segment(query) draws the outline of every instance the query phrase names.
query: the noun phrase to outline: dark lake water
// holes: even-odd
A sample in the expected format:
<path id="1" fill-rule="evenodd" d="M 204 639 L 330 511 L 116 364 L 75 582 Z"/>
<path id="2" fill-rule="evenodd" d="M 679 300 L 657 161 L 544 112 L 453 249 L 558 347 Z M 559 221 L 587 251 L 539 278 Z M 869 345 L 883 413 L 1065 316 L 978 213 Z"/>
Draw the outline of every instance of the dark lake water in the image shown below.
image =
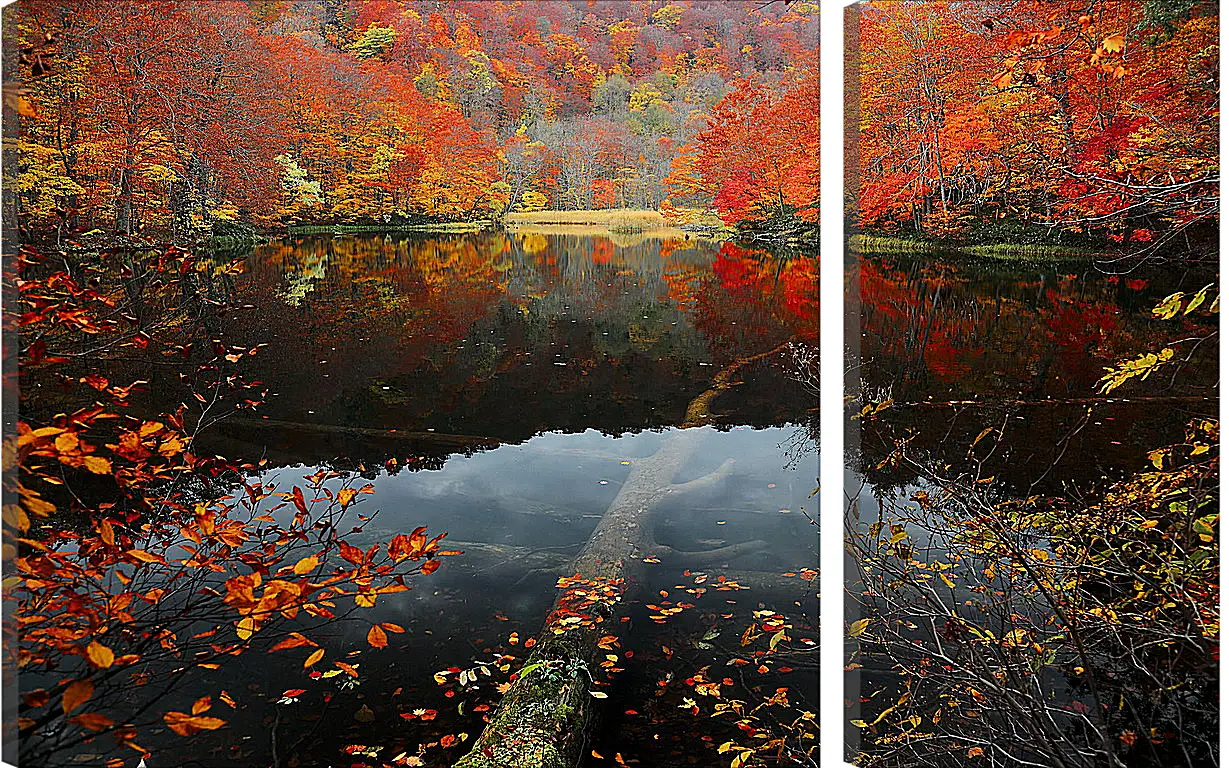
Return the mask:
<path id="1" fill-rule="evenodd" d="M 699 242 L 684 234 L 660 237 L 487 232 L 467 235 L 315 236 L 279 240 L 243 254 L 245 270 L 223 286 L 231 301 L 246 308 L 222 316 L 211 330 L 232 346 L 268 345 L 242 362 L 242 374 L 268 388 L 262 407 L 214 423 L 199 436 L 200 451 L 267 461 L 259 480 L 288 488 L 322 467 L 361 476 L 375 488 L 359 510 L 376 516 L 363 535 L 373 541 L 425 526 L 465 553 L 364 614 L 359 624 L 328 626 L 314 635 L 337 657 L 358 665 L 359 685 L 310 679 L 293 653 L 249 656 L 181 689 L 164 708 L 186 710 L 199 695 L 225 690 L 240 706 L 221 713 L 230 726 L 186 740 L 169 734 L 149 739 L 150 766 L 269 765 L 273 730 L 279 735 L 282 765 L 350 765 L 346 747 L 382 745 L 384 759 L 443 734 L 477 734 L 497 697 L 495 677 L 460 701 L 432 678 L 440 669 L 473 667 L 502 653 L 523 659 L 529 652 L 509 640 L 536 635 L 556 595 L 555 585 L 631 472 L 631 461 L 651 456 L 685 420 L 689 404 L 737 360 L 735 384 L 717 396 L 675 483 L 721 471 L 711 486 L 664 500 L 653 519 L 654 537 L 680 553 L 673 561 L 649 565 L 619 633 L 621 648 L 632 653 L 611 687 L 608 716 L 593 748 L 653 765 L 687 765 L 738 733 L 730 724 L 712 725 L 678 708 L 683 697 L 696 695 L 682 681 L 707 664 L 726 664 L 754 610 L 769 607 L 792 616 L 803 640 L 817 636 L 815 589 L 795 573 L 817 566 L 817 451 L 810 429 L 818 399 L 800 381 L 790 343 L 818 342 L 817 258 Z M 133 400 L 134 413 L 171 411 L 186 395 L 174 366 L 117 361 L 109 373 L 151 381 Z M 815 707 L 815 668 L 804 663 L 796 670 L 748 678 L 745 696 L 788 684 Z M 786 589 L 695 592 L 697 585 L 724 574 L 764 575 Z M 61 408 L 54 385 L 33 380 L 22 387 L 29 408 Z M 376 654 L 364 638 L 372 621 L 392 621 L 407 629 Z M 695 605 L 662 625 L 648 618 L 659 592 Z M 701 553 L 753 540 L 765 543 L 754 551 L 710 563 Z M 435 749 L 429 765 L 447 765 L 463 751 Z M 300 703 L 277 705 L 284 690 L 308 688 Z M 415 708 L 440 712 L 431 722 L 399 717 Z M 84 765 L 104 760 L 95 745 L 79 756 Z"/>

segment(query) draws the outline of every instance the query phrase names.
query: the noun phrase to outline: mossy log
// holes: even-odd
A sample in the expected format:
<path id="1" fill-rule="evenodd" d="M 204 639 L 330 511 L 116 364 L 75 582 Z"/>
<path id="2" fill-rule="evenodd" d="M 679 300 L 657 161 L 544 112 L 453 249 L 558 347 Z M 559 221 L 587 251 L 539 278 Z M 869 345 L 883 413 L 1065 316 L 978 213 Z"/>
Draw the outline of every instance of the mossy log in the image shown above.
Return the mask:
<path id="1" fill-rule="evenodd" d="M 535 648 L 469 753 L 456 764 L 456 768 L 570 768 L 580 764 L 596 713 L 594 693 L 602 693 L 592 674 L 605 651 L 598 646 L 601 636 L 616 633 L 613 618 L 628 586 L 641 580 L 645 557 L 675 554 L 655 542 L 651 510 L 668 494 L 701 487 L 707 482 L 675 484 L 675 477 L 702 437 L 698 429 L 683 429 L 669 433 L 655 455 L 634 462 L 629 476 L 569 569 L 574 575 L 558 582 L 563 591 L 546 621 Z M 718 374 L 712 387 L 691 401 L 682 426 L 691 427 L 708 423 L 711 403 L 721 391 L 733 385 L 733 376 L 741 366 L 782 350 L 786 346 L 733 363 Z M 705 555 L 716 563 L 764 546 L 764 542 L 749 542 L 709 553 L 686 553 L 690 556 Z M 717 473 L 729 472 L 728 462 Z"/>

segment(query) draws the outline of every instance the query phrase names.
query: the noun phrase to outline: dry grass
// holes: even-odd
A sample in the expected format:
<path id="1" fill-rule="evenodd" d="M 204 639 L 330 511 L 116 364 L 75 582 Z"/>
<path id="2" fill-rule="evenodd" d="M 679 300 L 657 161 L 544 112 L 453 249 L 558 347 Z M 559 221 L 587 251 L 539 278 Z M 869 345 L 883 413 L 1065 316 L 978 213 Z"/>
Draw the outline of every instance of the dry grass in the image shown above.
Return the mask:
<path id="1" fill-rule="evenodd" d="M 526 225 L 570 225 L 603 226 L 614 232 L 633 233 L 666 227 L 667 223 L 660 212 L 653 210 L 619 209 L 606 209 L 602 210 L 575 210 L 565 211 L 547 210 L 535 212 L 517 212 L 508 214 L 503 218 L 506 224 L 521 226 Z"/>

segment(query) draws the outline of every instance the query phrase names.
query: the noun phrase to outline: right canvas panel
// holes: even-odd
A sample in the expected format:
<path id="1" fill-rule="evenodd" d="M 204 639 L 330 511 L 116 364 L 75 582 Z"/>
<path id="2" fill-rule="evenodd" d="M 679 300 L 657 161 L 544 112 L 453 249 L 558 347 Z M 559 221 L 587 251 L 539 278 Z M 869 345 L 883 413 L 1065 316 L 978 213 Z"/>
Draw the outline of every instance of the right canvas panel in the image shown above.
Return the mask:
<path id="1" fill-rule="evenodd" d="M 942 768 L 947 766 L 1152 767 L 1218 765 L 1218 602 L 1219 17 L 1216 3 L 1185 0 L 1047 2 L 968 0 L 961 2 L 866 2 L 847 9 L 846 472 L 846 759 L 859 766 Z"/>

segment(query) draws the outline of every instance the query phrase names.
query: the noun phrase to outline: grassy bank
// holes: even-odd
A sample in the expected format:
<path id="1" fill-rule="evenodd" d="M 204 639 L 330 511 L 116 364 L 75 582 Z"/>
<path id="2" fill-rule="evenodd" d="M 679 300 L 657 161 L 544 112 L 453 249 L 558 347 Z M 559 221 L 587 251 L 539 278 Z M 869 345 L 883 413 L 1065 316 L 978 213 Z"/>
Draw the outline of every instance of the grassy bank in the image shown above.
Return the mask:
<path id="1" fill-rule="evenodd" d="M 505 215 L 503 219 L 504 223 L 513 226 L 538 226 L 547 225 L 604 227 L 612 232 L 629 234 L 669 227 L 661 212 L 653 210 L 631 209 L 604 209 L 602 210 L 548 210 L 533 212 L 516 212 Z"/>
<path id="2" fill-rule="evenodd" d="M 901 238 L 877 235 L 858 234 L 849 238 L 848 247 L 853 253 L 902 254 L 936 252 L 958 254 L 996 259 L 1060 260 L 1092 258 L 1103 254 L 1095 250 L 1044 244 L 999 243 L 995 244 L 957 244 L 909 238 Z"/>

